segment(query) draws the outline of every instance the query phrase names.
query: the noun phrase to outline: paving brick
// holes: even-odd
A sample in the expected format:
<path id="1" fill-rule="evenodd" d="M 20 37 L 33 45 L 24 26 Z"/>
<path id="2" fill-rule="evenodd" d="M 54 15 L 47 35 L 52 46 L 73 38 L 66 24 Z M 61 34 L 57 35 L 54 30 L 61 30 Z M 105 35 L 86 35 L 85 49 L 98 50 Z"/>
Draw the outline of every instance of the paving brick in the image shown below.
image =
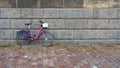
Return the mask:
<path id="1" fill-rule="evenodd" d="M 119 65 L 119 61 L 115 61 L 115 59 L 120 60 L 120 58 L 116 58 L 119 57 L 119 53 L 116 52 L 114 48 L 118 48 L 120 46 L 118 45 L 113 45 L 113 47 L 111 47 L 108 45 L 89 45 L 85 46 L 81 45 L 66 45 L 60 44 L 47 48 L 49 47 L 46 47 L 36 46 L 30 49 L 27 49 L 30 47 L 28 46 L 21 47 L 17 46 L 6 48 L 2 48 L 3 52 L 2 52 L 0 48 L 0 66 L 1 68 L 10 67 L 24 68 L 24 67 L 29 68 L 35 68 L 39 67 L 52 68 L 56 67 L 57 68 L 85 68 L 83 67 L 90 68 L 96 67 L 107 68 L 111 68 L 109 67 L 115 68 L 119 68 L 120 64 Z M 32 58 L 26 57 L 26 58 L 23 56 L 28 55 L 30 56 L 31 53 Z M 41 48 L 39 51 L 39 47 Z M 116 50 L 120 50 L 120 49 L 118 49 Z M 5 49 L 5 53 L 4 51 Z M 8 52 L 10 53 L 7 53 Z M 81 61 L 78 61 L 79 60 Z"/>
<path id="2" fill-rule="evenodd" d="M 64 64 L 64 60 L 62 56 L 59 56 L 58 59 L 57 63 L 58 62 L 59 62 L 59 66 L 62 68 L 62 67 L 66 67 L 65 62 Z"/>
<path id="3" fill-rule="evenodd" d="M 58 63 L 55 59 L 54 63 L 56 68 L 59 68 L 59 61 Z"/>
<path id="4" fill-rule="evenodd" d="M 54 65 L 53 58 L 52 58 L 47 61 L 50 63 L 48 63 L 50 67 L 54 67 Z"/>
<path id="5" fill-rule="evenodd" d="M 65 57 L 64 58 L 65 63 L 68 68 L 72 68 L 73 66 L 72 62 L 70 62 L 69 58 L 67 56 Z"/>

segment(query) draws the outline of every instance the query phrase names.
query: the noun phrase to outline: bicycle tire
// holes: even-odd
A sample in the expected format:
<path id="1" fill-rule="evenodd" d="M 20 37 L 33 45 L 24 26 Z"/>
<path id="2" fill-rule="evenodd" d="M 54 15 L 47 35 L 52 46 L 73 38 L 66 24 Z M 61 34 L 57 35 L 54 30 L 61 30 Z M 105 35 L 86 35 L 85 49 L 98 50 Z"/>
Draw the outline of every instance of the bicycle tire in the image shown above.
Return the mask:
<path id="1" fill-rule="evenodd" d="M 28 32 L 26 31 L 19 31 L 16 35 L 16 40 L 18 45 L 28 45 L 30 42 L 30 40 L 27 40 L 22 38 L 24 34 L 26 37 L 30 36 Z"/>
<path id="2" fill-rule="evenodd" d="M 40 45 L 44 47 L 52 46 L 53 44 L 54 39 L 53 35 L 49 32 L 48 31 L 44 31 L 45 34 L 47 38 L 47 40 L 44 38 L 43 33 L 40 35 L 39 39 L 40 41 Z"/>

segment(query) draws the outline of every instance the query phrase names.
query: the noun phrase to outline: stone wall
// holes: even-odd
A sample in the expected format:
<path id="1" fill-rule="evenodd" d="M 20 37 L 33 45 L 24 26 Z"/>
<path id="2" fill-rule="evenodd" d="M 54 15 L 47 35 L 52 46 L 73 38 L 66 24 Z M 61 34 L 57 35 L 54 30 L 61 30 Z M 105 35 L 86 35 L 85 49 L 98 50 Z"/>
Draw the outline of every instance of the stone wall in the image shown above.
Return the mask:
<path id="1" fill-rule="evenodd" d="M 120 44 L 120 4 L 119 0 L 118 1 L 116 0 L 96 0 L 71 0 L 38 0 L 0 0 L 0 40 L 0 44 L 11 43 L 11 44 L 15 44 L 15 42 L 16 32 L 22 29 L 25 29 L 26 27 L 24 24 L 28 22 L 33 22 L 32 27 L 33 33 L 36 33 L 40 25 L 39 20 L 42 20 L 49 23 L 49 26 L 48 31 L 49 31 L 54 35 L 55 39 L 55 43 L 64 43 L 83 44 Z"/>

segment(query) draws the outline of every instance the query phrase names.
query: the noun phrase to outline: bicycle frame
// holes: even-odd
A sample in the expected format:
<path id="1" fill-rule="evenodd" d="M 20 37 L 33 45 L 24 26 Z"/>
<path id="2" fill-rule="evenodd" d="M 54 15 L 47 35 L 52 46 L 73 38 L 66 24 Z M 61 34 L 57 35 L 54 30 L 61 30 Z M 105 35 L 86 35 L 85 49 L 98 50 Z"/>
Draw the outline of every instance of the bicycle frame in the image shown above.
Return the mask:
<path id="1" fill-rule="evenodd" d="M 44 32 L 44 29 L 41 25 L 39 29 L 40 30 L 38 30 L 36 35 L 33 35 L 29 24 L 28 29 L 28 31 L 30 35 L 30 39 L 29 37 L 30 41 L 32 39 L 33 40 L 37 40 L 39 38 L 40 34 L 43 34 L 44 39 L 46 39 L 46 36 Z M 26 38 L 24 39 L 29 39 L 27 38 Z"/>

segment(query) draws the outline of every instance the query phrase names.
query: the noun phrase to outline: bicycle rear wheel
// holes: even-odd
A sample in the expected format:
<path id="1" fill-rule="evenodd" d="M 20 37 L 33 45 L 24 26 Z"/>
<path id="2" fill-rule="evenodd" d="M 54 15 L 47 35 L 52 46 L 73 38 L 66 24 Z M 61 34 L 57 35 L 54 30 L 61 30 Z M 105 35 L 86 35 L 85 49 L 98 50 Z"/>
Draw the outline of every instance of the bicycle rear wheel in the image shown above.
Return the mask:
<path id="1" fill-rule="evenodd" d="M 53 35 L 49 32 L 48 31 L 44 31 L 44 33 L 43 35 L 43 33 L 41 34 L 39 38 L 40 42 L 40 45 L 44 47 L 52 46 L 53 44 L 54 39 Z M 46 37 L 45 39 L 44 36 L 45 33 Z"/>
<path id="2" fill-rule="evenodd" d="M 26 45 L 30 43 L 30 40 L 26 39 L 23 39 L 23 35 L 25 37 L 29 37 L 31 35 L 26 31 L 20 31 L 16 34 L 16 38 L 17 44 L 22 45 Z"/>

